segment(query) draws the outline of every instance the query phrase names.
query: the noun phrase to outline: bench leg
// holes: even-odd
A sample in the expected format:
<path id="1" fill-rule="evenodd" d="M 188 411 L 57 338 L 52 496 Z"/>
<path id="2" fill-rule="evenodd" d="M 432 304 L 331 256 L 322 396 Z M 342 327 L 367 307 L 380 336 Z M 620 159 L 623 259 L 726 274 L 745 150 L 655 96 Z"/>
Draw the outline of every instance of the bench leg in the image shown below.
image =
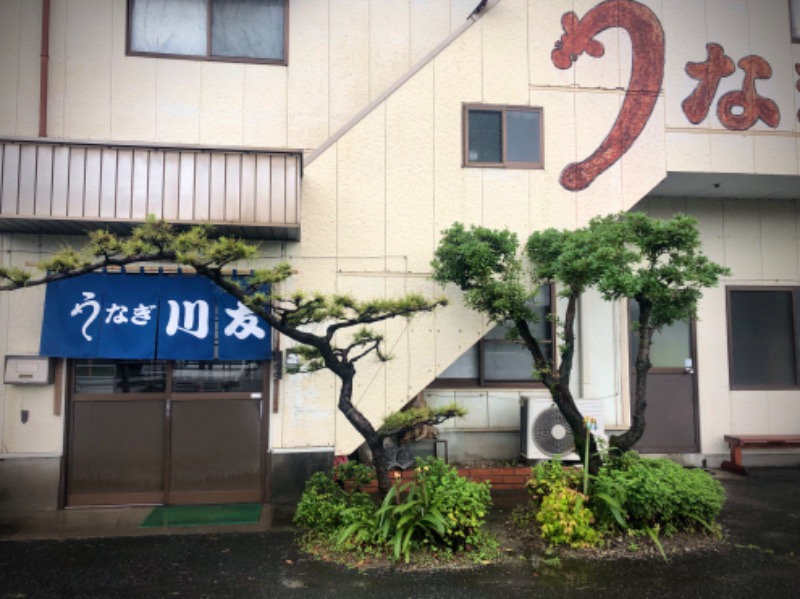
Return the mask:
<path id="1" fill-rule="evenodd" d="M 746 470 L 743 466 L 742 461 L 742 449 L 740 445 L 731 445 L 731 457 L 730 461 L 723 461 L 721 465 L 722 469 L 735 473 L 744 475 L 747 474 Z"/>

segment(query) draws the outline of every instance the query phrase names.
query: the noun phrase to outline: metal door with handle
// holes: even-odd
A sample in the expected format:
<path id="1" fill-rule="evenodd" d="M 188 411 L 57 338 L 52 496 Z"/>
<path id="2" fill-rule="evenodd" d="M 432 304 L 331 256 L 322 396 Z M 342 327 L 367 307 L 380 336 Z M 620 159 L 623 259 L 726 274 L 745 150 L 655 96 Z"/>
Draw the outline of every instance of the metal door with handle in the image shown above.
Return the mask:
<path id="1" fill-rule="evenodd" d="M 680 321 L 654 334 L 651 350 L 651 360 L 652 366 L 647 378 L 647 390 L 646 427 L 643 435 L 634 448 L 643 453 L 682 453 L 699 451 L 699 431 L 697 415 L 697 388 L 696 384 L 697 370 L 694 352 L 694 322 Z M 630 332 L 630 363 L 631 399 L 635 392 L 635 375 L 634 364 L 638 347 L 638 340 L 635 329 Z M 638 321 L 638 305 L 631 301 L 629 318 L 632 323 Z"/>

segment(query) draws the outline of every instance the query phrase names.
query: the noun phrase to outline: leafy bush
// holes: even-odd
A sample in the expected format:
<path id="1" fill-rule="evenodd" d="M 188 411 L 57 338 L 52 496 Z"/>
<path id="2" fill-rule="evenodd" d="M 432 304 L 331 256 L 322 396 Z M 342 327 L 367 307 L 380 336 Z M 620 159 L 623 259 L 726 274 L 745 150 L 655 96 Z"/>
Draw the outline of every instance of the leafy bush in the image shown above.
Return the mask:
<path id="1" fill-rule="evenodd" d="M 473 552 L 484 557 L 496 547 L 488 537 L 481 532 L 491 501 L 488 484 L 472 482 L 458 475 L 456 470 L 437 459 L 418 460 L 413 481 L 393 487 L 378 508 L 367 495 L 358 491 L 345 491 L 330 474 L 316 473 L 309 481 L 295 515 L 295 522 L 309 531 L 315 541 L 328 540 L 330 549 L 363 554 L 388 553 L 398 559 L 403 556 L 408 562 L 413 551 L 424 550 L 451 555 L 457 552 Z M 363 468 L 344 466 L 336 470 L 336 478 L 349 477 L 353 484 L 344 486 L 358 488 L 358 482 L 367 481 Z"/>
<path id="2" fill-rule="evenodd" d="M 424 490 L 413 483 L 407 483 L 399 487 L 395 485 L 386 496 L 381 506 L 374 515 L 372 522 L 356 523 L 344 529 L 340 536 L 339 542 L 355 541 L 362 543 L 377 541 L 392 548 L 395 559 L 399 559 L 402 554 L 408 563 L 411 549 L 435 539 L 435 535 L 443 536 L 445 529 L 445 522 L 441 513 L 427 504 Z M 404 493 L 405 496 L 401 502 L 398 497 Z"/>
<path id="3" fill-rule="evenodd" d="M 450 549 L 459 550 L 477 541 L 476 534 L 485 522 L 485 518 L 491 505 L 490 487 L 488 483 L 477 483 L 459 475 L 456 469 L 435 458 L 425 458 L 417 461 L 414 482 L 421 492 L 428 507 L 437 511 L 443 516 L 445 524 L 439 539 L 427 539 L 431 541 L 438 541 Z"/>
<path id="4" fill-rule="evenodd" d="M 315 472 L 307 482 L 304 492 L 295 512 L 294 519 L 295 524 L 309 530 L 313 530 L 315 534 L 323 537 L 335 535 L 338 530 L 355 522 L 370 518 L 376 507 L 369 494 L 358 491 L 346 491 L 339 485 L 334 477 L 339 475 L 338 470 L 334 468 L 334 474 L 325 472 Z"/>
<path id="5" fill-rule="evenodd" d="M 355 461 L 346 461 L 335 467 L 333 471 L 333 476 L 335 480 L 340 482 L 347 488 L 359 491 L 370 484 L 375 478 L 375 473 L 374 469 Z"/>
<path id="6" fill-rule="evenodd" d="M 593 513 L 586 505 L 588 498 L 576 490 L 562 486 L 561 488 L 555 488 L 548 494 L 543 497 L 540 508 L 536 516 L 539 523 L 542 538 L 556 545 L 561 544 L 566 544 L 572 547 L 586 547 L 596 545 L 601 539 L 601 535 L 593 526 L 595 519 Z"/>
<path id="7" fill-rule="evenodd" d="M 566 544 L 572 547 L 583 547 L 596 545 L 601 540 L 601 535 L 593 526 L 595 518 L 588 506 L 588 497 L 578 491 L 582 478 L 581 472 L 576 468 L 564 467 L 558 458 L 537 463 L 532 469 L 532 474 L 526 485 L 539 506 L 536 516 L 542 538 L 555 545 Z"/>
<path id="8" fill-rule="evenodd" d="M 574 468 L 565 468 L 559 459 L 555 458 L 551 460 L 538 462 L 532 469 L 532 474 L 526 485 L 529 491 L 533 495 L 535 499 L 541 499 L 555 491 L 565 488 L 577 490 L 581 482 L 581 472 Z"/>
<path id="9" fill-rule="evenodd" d="M 364 520 L 343 528 L 338 538 L 339 545 L 362 546 L 377 543 L 389 549 L 397 560 L 402 556 L 408 561 L 412 550 L 426 548 L 435 551 L 457 552 L 485 546 L 486 538 L 479 533 L 491 503 L 489 484 L 472 482 L 458 475 L 456 470 L 437 458 L 417 459 L 414 481 L 392 488 L 371 520 Z"/>
<path id="10" fill-rule="evenodd" d="M 633 529 L 658 528 L 668 533 L 680 530 L 695 530 L 709 527 L 721 510 L 725 499 L 724 491 L 720 483 L 701 469 L 687 469 L 668 459 L 643 459 L 634 452 L 628 452 L 621 457 L 611 460 L 603 467 L 594 482 L 593 496 L 604 495 L 613 497 L 619 502 L 622 512 L 627 515 L 628 526 Z M 607 502 L 593 502 L 593 507 L 600 522 L 607 526 L 614 526 L 615 520 Z"/>

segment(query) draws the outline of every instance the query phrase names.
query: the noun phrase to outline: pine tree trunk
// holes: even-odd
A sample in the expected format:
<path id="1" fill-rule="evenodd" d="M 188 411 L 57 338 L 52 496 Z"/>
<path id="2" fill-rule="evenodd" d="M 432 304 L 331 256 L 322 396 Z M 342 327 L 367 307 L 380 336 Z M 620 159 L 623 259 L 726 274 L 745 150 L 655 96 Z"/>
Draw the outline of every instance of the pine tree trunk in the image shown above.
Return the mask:
<path id="1" fill-rule="evenodd" d="M 582 463 L 585 455 L 587 435 L 587 427 L 583 416 L 578 409 L 568 385 L 562 383 L 551 388 L 551 396 L 559 410 L 566 420 L 573 434 L 577 456 Z M 594 435 L 589 435 L 589 462 L 588 466 L 590 474 L 596 475 L 602 465 L 602 461 Z"/>
<path id="2" fill-rule="evenodd" d="M 381 500 L 385 497 L 391 488 L 392 484 L 387 462 L 387 458 L 382 439 L 377 447 L 370 447 L 373 458 L 373 464 L 376 471 L 379 493 Z"/>
<path id="3" fill-rule="evenodd" d="M 381 498 L 385 497 L 391 487 L 387 458 L 383 442 L 383 436 L 378 433 L 369 421 L 352 403 L 353 379 L 355 375 L 355 369 L 347 371 L 335 371 L 342 382 L 339 399 L 338 408 L 357 431 L 365 440 L 372 453 L 373 464 L 376 470 L 377 479 Z"/>

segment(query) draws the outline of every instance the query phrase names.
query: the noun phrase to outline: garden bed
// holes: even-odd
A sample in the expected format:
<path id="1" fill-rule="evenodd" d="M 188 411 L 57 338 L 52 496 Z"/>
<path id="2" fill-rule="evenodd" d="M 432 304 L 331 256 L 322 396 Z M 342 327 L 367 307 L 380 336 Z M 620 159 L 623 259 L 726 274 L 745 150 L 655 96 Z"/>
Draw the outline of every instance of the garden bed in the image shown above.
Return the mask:
<path id="1" fill-rule="evenodd" d="M 661 561 L 663 558 L 657 546 L 645 535 L 631 535 L 623 532 L 605 537 L 599 546 L 587 548 L 572 548 L 565 545 L 553 546 L 543 539 L 536 524 L 533 502 L 518 503 L 505 517 L 501 527 L 496 519 L 490 519 L 492 532 L 497 536 L 505 555 L 522 555 L 534 562 L 547 562 L 554 559 L 601 560 L 613 560 L 624 559 Z M 678 532 L 668 536 L 661 535 L 659 539 L 668 559 L 682 555 L 688 555 L 696 553 L 719 552 L 720 548 L 726 543 L 724 531 L 718 536 L 700 532 Z"/>

